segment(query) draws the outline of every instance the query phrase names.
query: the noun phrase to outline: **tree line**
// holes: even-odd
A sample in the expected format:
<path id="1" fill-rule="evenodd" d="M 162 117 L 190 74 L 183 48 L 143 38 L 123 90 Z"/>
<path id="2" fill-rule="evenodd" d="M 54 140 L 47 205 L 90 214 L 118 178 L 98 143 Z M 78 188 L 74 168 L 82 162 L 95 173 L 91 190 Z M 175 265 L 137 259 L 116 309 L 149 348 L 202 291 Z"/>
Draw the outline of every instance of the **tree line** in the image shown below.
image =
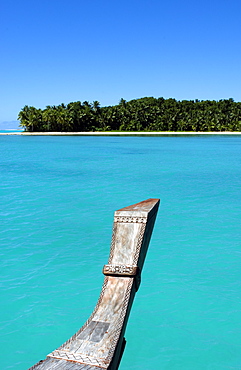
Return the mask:
<path id="1" fill-rule="evenodd" d="M 69 132 L 100 131 L 191 131 L 195 132 L 220 131 L 241 131 L 241 102 L 236 102 L 231 98 L 217 101 L 203 100 L 186 100 L 178 101 L 172 98 L 168 99 L 160 98 L 147 97 L 128 101 L 121 99 L 118 105 L 113 106 L 101 107 L 98 101 L 91 103 L 85 101 L 82 103 L 79 101 L 66 104 L 61 104 L 57 106 L 46 106 L 44 110 L 25 105 L 19 113 L 18 118 L 25 131 L 32 132 L 52 132 L 50 131 Z"/>

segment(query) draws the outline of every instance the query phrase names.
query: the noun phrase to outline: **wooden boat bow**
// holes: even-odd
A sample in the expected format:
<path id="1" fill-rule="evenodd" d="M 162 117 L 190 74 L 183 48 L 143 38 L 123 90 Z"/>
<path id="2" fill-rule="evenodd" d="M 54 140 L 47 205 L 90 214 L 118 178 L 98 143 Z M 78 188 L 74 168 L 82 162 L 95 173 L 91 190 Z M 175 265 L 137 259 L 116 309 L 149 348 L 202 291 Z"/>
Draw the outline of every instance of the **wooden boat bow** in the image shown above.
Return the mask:
<path id="1" fill-rule="evenodd" d="M 66 342 L 57 349 L 50 353 L 45 360 L 41 361 L 28 370 L 64 369 L 70 370 L 98 370 L 102 369 L 117 370 L 124 350 L 125 342 L 124 335 L 130 311 L 134 298 L 135 294 L 139 287 L 141 278 L 141 273 L 148 247 L 154 225 L 159 204 L 159 199 L 149 199 L 142 202 L 120 209 L 115 212 L 110 254 L 108 262 L 103 268 L 103 272 L 105 276 L 100 296 L 96 306 L 91 316 L 78 332 Z"/>

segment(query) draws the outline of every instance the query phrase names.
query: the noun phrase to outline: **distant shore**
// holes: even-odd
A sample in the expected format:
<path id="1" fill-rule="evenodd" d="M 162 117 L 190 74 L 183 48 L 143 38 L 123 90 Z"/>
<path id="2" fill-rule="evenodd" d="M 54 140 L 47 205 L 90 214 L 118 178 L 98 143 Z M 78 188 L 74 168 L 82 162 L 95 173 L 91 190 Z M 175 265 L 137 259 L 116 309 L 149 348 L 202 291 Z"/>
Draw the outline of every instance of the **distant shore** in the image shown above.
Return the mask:
<path id="1" fill-rule="evenodd" d="M 12 135 L 35 136 L 157 136 L 178 135 L 182 136 L 187 135 L 241 135 L 241 132 L 236 131 L 232 132 L 226 132 L 228 131 L 220 132 L 165 132 L 160 131 L 156 132 L 110 132 L 107 131 L 105 132 L 96 131 L 98 132 L 8 132 L 0 133 L 0 135 Z"/>

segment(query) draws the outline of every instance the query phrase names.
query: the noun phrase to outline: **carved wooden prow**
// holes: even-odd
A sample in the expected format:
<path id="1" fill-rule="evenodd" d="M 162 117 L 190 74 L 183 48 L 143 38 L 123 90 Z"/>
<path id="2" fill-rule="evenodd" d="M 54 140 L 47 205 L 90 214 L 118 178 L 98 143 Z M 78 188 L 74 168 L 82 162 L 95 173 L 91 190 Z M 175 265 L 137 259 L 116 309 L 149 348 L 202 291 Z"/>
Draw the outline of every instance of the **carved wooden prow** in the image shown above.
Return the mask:
<path id="1" fill-rule="evenodd" d="M 127 322 L 134 297 L 137 290 L 140 284 L 141 272 L 152 232 L 159 204 L 159 199 L 150 199 L 119 210 L 114 213 L 114 223 L 110 254 L 108 264 L 104 266 L 103 271 L 105 278 L 100 296 L 94 311 L 88 320 L 78 332 L 59 348 L 48 355 L 46 360 L 41 361 L 29 369 L 44 370 L 48 369 L 85 370 L 98 370 L 102 369 L 117 370 L 124 350 L 125 342 L 124 335 Z"/>

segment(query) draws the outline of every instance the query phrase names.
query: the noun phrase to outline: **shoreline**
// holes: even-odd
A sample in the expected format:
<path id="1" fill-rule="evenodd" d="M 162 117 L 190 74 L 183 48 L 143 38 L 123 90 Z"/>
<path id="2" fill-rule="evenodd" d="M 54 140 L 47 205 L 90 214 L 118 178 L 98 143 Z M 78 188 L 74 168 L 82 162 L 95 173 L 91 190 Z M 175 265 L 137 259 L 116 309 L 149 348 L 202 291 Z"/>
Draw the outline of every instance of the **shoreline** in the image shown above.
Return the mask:
<path id="1" fill-rule="evenodd" d="M 236 131 L 232 132 L 227 131 L 221 132 L 163 132 L 165 131 L 153 132 L 111 132 L 105 131 L 99 132 L 100 131 L 96 132 L 8 132 L 0 133 L 0 135 L 11 135 L 34 136 L 167 136 L 176 135 L 180 136 L 189 135 L 241 135 L 241 132 Z"/>

